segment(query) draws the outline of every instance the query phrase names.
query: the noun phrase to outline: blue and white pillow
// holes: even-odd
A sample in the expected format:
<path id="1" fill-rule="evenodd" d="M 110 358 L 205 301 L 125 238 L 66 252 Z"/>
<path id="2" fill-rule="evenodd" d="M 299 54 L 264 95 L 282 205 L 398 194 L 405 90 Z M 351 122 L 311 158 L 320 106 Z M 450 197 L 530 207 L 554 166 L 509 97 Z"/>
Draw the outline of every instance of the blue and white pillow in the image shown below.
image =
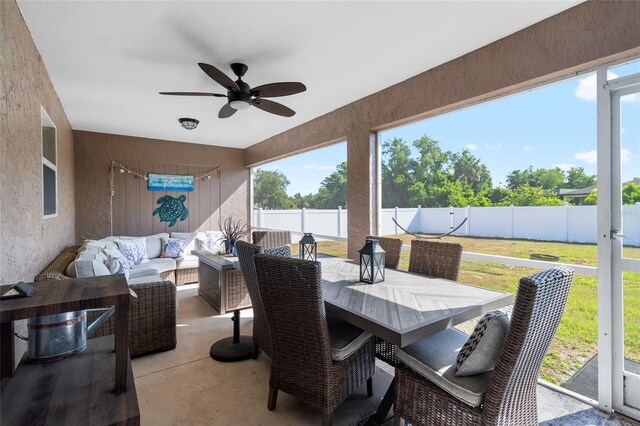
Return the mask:
<path id="1" fill-rule="evenodd" d="M 149 261 L 146 246 L 146 240 L 143 238 L 134 238 L 130 239 L 123 239 L 116 241 L 119 249 L 129 262 L 129 266 L 132 267 Z"/>
<path id="2" fill-rule="evenodd" d="M 109 270 L 110 274 L 123 274 L 128 277 L 130 270 L 129 262 L 120 250 L 113 248 L 104 248 L 103 252 L 107 258 L 105 264 Z"/>
<path id="3" fill-rule="evenodd" d="M 289 257 L 291 257 L 291 247 L 290 245 L 286 245 L 284 246 L 272 248 L 262 248 L 262 253 L 270 255 Z"/>
<path id="4" fill-rule="evenodd" d="M 165 244 L 162 251 L 161 258 L 175 258 L 183 256 L 185 253 L 185 249 L 188 243 L 187 239 L 177 238 L 169 238 L 165 240 Z"/>

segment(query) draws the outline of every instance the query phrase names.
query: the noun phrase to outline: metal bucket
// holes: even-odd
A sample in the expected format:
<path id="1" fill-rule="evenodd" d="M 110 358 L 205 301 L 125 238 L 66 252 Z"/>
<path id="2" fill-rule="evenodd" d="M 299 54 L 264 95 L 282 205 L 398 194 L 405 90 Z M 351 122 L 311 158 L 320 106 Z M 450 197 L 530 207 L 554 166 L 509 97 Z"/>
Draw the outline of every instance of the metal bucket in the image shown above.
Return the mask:
<path id="1" fill-rule="evenodd" d="M 28 341 L 27 362 L 44 362 L 53 361 L 72 356 L 85 350 L 87 345 L 87 339 L 116 309 L 112 307 L 87 327 L 87 318 L 85 310 L 75 311 L 32 318 L 28 320 Z"/>

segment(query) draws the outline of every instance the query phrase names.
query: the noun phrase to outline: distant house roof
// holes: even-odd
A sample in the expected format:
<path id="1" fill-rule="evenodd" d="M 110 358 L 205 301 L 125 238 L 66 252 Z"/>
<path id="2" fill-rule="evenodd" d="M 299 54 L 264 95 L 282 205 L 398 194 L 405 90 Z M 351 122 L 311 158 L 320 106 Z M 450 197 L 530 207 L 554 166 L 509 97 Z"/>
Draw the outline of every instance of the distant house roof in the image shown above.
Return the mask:
<path id="1" fill-rule="evenodd" d="M 587 187 L 575 189 L 569 189 L 571 188 L 563 189 L 559 189 L 557 192 L 559 197 L 585 197 L 589 195 L 593 190 L 597 188 L 597 185 L 593 185 Z M 622 183 L 622 187 L 632 182 L 640 186 L 640 178 L 636 177 L 629 181 Z"/>

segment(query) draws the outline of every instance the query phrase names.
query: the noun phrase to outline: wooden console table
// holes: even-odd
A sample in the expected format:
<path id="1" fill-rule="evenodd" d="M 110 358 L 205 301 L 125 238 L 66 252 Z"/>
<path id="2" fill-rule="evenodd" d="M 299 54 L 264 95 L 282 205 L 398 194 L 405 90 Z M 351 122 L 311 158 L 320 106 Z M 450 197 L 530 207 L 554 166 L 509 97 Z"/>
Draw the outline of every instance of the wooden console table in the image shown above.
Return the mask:
<path id="1" fill-rule="evenodd" d="M 19 419 L 28 420 L 27 424 L 40 424 L 59 423 L 58 419 L 65 420 L 60 424 L 139 424 L 139 412 L 134 382 L 130 367 L 127 338 L 131 292 L 123 275 L 37 282 L 31 284 L 34 288 L 34 296 L 1 301 L 0 310 L 0 335 L 1 349 L 0 370 L 2 381 L 2 424 L 12 424 Z M 86 351 L 64 360 L 41 364 L 22 363 L 14 370 L 15 359 L 13 335 L 13 321 L 65 312 L 96 308 L 107 308 L 115 305 L 115 336 L 89 340 Z M 0 291 L 4 292 L 10 286 L 1 286 Z M 100 409 L 112 412 L 99 414 Z"/>

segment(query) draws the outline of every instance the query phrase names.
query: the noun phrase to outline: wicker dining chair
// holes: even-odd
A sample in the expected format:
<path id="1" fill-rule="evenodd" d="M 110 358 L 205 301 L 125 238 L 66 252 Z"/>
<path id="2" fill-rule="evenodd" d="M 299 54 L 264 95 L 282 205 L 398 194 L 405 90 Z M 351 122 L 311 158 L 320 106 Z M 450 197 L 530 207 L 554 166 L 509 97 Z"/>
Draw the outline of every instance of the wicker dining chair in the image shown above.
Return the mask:
<path id="1" fill-rule="evenodd" d="M 283 246 L 291 243 L 291 235 L 290 231 L 278 230 L 270 230 L 266 231 L 252 231 L 252 243 L 267 248 L 274 248 Z"/>
<path id="2" fill-rule="evenodd" d="M 416 273 L 456 281 L 458 278 L 463 248 L 462 244 L 439 241 L 413 239 L 411 243 L 410 257 L 408 271 Z"/>
<path id="3" fill-rule="evenodd" d="M 402 248 L 403 243 L 401 239 L 387 237 L 367 236 L 366 239 L 374 239 L 378 240 L 380 246 L 385 252 L 385 268 L 397 269 L 399 264 Z"/>
<path id="4" fill-rule="evenodd" d="M 413 425 L 478 425 L 531 426 L 538 425 L 536 387 L 540 366 L 559 325 L 566 303 L 575 271 L 567 267 L 558 267 L 520 279 L 509 327 L 492 372 L 466 377 L 455 377 L 453 373 L 459 348 L 465 343 L 467 335 L 454 329 L 449 329 L 397 351 L 400 359 L 423 369 L 422 374 L 409 367 L 402 365 L 396 367 L 396 390 L 394 409 L 397 424 L 401 424 L 400 417 Z M 448 351 L 429 361 L 426 354 L 443 349 L 449 347 Z M 432 380 L 427 379 L 423 374 L 429 375 Z M 418 365 L 412 363 L 419 358 Z"/>
<path id="5" fill-rule="evenodd" d="M 327 317 L 323 297 L 320 262 L 258 254 L 254 258 L 258 281 L 258 285 L 272 338 L 272 355 L 269 385 L 268 410 L 275 410 L 278 391 L 284 391 L 323 412 L 322 425 L 330 425 L 333 411 L 357 388 L 366 381 L 368 394 L 372 396 L 372 377 L 375 372 L 374 339 L 372 335 L 336 318 Z"/>
<path id="6" fill-rule="evenodd" d="M 270 358 L 272 352 L 271 337 L 259 290 L 254 260 L 254 256 L 262 251 L 263 247 L 243 241 L 237 241 L 236 246 L 237 253 L 241 269 L 247 289 L 250 297 L 253 310 L 253 347 L 252 358 L 256 359 L 260 350 L 264 351 Z"/>
<path id="7" fill-rule="evenodd" d="M 462 244 L 439 241 L 423 240 L 417 240 L 415 239 L 411 241 L 410 261 L 408 270 L 412 272 L 427 275 L 432 277 L 452 280 L 456 281 L 458 278 L 463 248 Z M 395 354 L 398 347 L 378 337 L 376 343 L 376 357 L 392 366 L 398 365 L 399 361 Z"/>

